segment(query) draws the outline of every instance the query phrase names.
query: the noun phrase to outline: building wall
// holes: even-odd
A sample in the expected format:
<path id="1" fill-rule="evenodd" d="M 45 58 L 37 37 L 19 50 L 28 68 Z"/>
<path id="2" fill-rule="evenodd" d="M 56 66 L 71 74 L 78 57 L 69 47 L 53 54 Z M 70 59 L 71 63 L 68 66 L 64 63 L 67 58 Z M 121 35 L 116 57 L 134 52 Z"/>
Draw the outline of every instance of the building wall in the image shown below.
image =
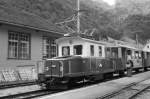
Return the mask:
<path id="1" fill-rule="evenodd" d="M 43 33 L 38 31 L 24 28 L 20 28 L 15 26 L 6 25 L 2 25 L 1 27 L 0 25 L 0 69 L 1 67 L 3 68 L 7 67 L 12 68 L 14 68 L 18 66 L 25 66 L 23 65 L 35 66 L 37 62 L 37 61 L 42 60 L 42 39 Z M 22 60 L 12 59 L 8 59 L 8 31 L 13 31 L 26 33 L 30 33 L 31 35 L 31 60 Z"/>
<path id="2" fill-rule="evenodd" d="M 145 51 L 150 52 L 150 43 L 147 43 L 143 49 Z"/>

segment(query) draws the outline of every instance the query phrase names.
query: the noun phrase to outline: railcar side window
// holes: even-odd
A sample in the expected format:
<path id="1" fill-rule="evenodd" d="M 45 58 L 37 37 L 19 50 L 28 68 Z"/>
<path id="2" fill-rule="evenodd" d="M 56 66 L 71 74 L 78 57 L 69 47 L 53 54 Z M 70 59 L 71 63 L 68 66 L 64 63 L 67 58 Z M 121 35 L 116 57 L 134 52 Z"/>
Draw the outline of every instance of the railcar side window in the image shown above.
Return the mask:
<path id="1" fill-rule="evenodd" d="M 99 48 L 99 56 L 102 56 L 102 47 L 101 46 L 97 47 Z"/>
<path id="2" fill-rule="evenodd" d="M 62 56 L 66 56 L 70 55 L 70 47 L 69 46 L 65 46 L 63 47 L 62 48 Z"/>
<path id="3" fill-rule="evenodd" d="M 82 53 L 82 45 L 75 45 L 74 48 L 74 55 L 81 55 Z"/>
<path id="4" fill-rule="evenodd" d="M 112 57 L 114 58 L 118 58 L 118 48 L 112 48 Z"/>
<path id="5" fill-rule="evenodd" d="M 91 56 L 94 56 L 94 45 L 90 45 L 90 50 Z"/>
<path id="6" fill-rule="evenodd" d="M 106 57 L 111 57 L 111 49 L 110 48 L 106 48 Z"/>

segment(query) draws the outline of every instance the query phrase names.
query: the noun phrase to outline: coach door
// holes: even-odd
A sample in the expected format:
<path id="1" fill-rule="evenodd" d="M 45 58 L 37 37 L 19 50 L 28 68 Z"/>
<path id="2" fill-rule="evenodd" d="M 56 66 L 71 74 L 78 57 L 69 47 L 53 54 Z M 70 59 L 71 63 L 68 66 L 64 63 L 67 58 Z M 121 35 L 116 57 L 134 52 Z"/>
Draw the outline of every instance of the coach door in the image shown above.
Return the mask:
<path id="1" fill-rule="evenodd" d="M 150 60 L 149 62 L 150 58 L 150 52 L 147 52 L 147 60 L 146 58 L 147 62 L 147 66 L 150 67 Z"/>
<path id="2" fill-rule="evenodd" d="M 125 68 L 125 64 L 127 60 L 127 48 L 123 47 L 119 47 L 118 50 L 118 58 L 122 63 L 122 68 Z"/>
<path id="3" fill-rule="evenodd" d="M 113 47 L 111 48 L 111 52 L 113 64 L 114 71 L 115 70 L 119 69 L 118 68 L 119 59 L 118 58 L 118 47 Z"/>

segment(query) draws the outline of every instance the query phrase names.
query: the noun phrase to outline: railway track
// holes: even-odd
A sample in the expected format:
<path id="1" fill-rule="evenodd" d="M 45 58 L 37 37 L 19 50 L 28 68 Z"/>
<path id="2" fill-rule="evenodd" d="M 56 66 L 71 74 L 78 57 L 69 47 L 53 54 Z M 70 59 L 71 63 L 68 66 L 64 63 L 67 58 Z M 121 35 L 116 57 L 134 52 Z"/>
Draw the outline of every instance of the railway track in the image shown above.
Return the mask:
<path id="1" fill-rule="evenodd" d="M 11 83 L 5 83 L 0 85 L 0 90 L 3 89 L 11 88 L 25 86 L 33 85 L 38 84 L 34 81 L 30 81 L 32 82 L 25 82 L 15 83 L 17 82 Z"/>
<path id="2" fill-rule="evenodd" d="M 10 95 L 5 96 L 1 97 L 0 98 L 1 99 L 25 99 L 34 98 L 42 96 L 48 95 L 59 92 L 64 91 L 66 90 L 52 90 L 54 91 L 50 90 L 52 91 L 48 90 L 37 90 L 35 91 L 28 92 L 22 93 L 21 93 Z M 106 79 L 102 81 L 94 82 L 91 83 L 87 82 L 83 84 L 85 85 L 81 84 L 77 84 L 71 88 L 67 90 L 72 90 L 77 89 L 83 87 L 91 86 L 95 84 L 98 84 L 99 83 L 108 81 L 121 78 L 123 77 L 115 76 L 117 77 L 114 77 L 110 79 Z M 133 85 L 134 85 L 136 84 L 132 84 L 127 87 L 129 87 Z M 133 73 L 136 74 L 138 73 Z"/>
<path id="3" fill-rule="evenodd" d="M 84 83 L 78 84 L 76 84 L 72 87 L 68 89 L 65 89 L 61 90 L 63 89 L 59 90 L 61 89 L 57 90 L 59 89 L 55 90 L 38 90 L 29 92 L 14 94 L 0 97 L 0 99 L 29 99 L 38 97 L 48 95 L 55 93 L 56 93 L 68 90 L 72 90 L 80 88 L 85 87 L 91 86 L 95 84 L 99 83 L 101 82 L 99 81 L 95 82 L 86 82 L 83 84 Z M 104 82 L 116 79 L 121 78 L 118 76 L 115 77 L 110 79 L 105 79 L 104 81 L 100 81 L 103 82 Z"/>
<path id="4" fill-rule="evenodd" d="M 0 99 L 29 99 L 42 96 L 47 95 L 54 94 L 52 93 L 61 92 L 59 91 L 55 91 L 41 90 L 35 90 L 37 91 L 33 91 L 24 93 L 20 93 L 12 95 L 0 97 Z"/>
<path id="5" fill-rule="evenodd" d="M 144 87 L 131 96 L 130 95 L 129 99 L 135 99 L 141 94 L 145 92 L 149 89 L 150 89 L 150 85 L 148 85 Z"/>
<path id="6" fill-rule="evenodd" d="M 140 82 L 136 83 L 133 83 L 123 88 L 122 89 L 112 93 L 106 95 L 98 98 L 96 99 L 136 99 L 136 97 L 139 97 L 137 96 L 145 91 L 150 88 L 150 83 L 148 84 L 144 84 L 142 83 L 147 81 L 150 82 L 150 79 L 147 80 L 144 80 Z"/>

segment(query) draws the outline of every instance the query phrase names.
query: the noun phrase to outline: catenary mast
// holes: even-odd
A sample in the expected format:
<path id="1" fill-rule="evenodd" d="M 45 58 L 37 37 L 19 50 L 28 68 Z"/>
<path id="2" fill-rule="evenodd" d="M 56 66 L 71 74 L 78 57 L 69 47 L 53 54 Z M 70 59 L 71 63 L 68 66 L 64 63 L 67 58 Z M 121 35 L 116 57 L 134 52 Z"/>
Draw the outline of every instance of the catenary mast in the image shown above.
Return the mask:
<path id="1" fill-rule="evenodd" d="M 80 33 L 80 0 L 77 0 L 77 33 Z"/>

